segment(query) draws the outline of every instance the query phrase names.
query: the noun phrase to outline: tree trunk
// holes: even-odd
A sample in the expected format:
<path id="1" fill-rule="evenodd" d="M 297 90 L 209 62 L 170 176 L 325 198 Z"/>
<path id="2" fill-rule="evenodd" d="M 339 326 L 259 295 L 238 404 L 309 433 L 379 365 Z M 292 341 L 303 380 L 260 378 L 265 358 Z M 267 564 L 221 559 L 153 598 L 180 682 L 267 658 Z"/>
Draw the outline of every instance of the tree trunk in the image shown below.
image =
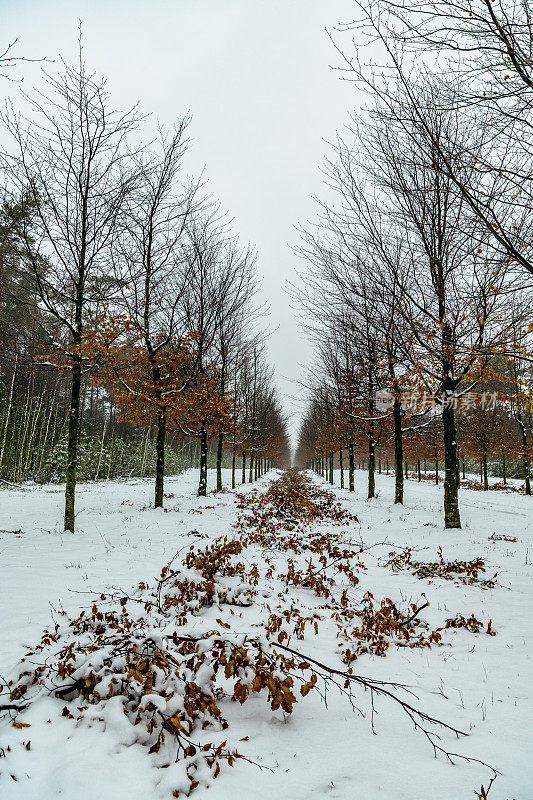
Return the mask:
<path id="1" fill-rule="evenodd" d="M 109 450 L 109 454 L 107 474 L 107 479 L 109 480 L 111 476 L 112 472 L 113 451 L 114 439 L 114 432 L 112 429 L 111 433 Z"/>
<path id="2" fill-rule="evenodd" d="M 467 479 L 466 478 L 465 469 L 465 460 L 463 456 L 462 458 L 462 468 L 463 480 Z"/>
<path id="3" fill-rule="evenodd" d="M 253 452 L 250 454 L 249 465 L 249 483 L 252 483 L 253 479 L 254 471 L 253 473 L 254 465 L 254 460 L 255 460 Z"/>
<path id="4" fill-rule="evenodd" d="M 408 479 L 408 463 L 406 458 L 405 461 L 405 478 Z"/>
<path id="5" fill-rule="evenodd" d="M 395 504 L 403 504 L 404 490 L 404 483 L 402 466 L 403 462 L 403 440 L 402 433 L 401 408 L 399 400 L 395 398 L 393 407 L 394 429 L 395 468 Z"/>
<path id="6" fill-rule="evenodd" d="M 418 482 L 421 482 L 421 467 L 420 460 L 418 457 L 417 462 L 417 470 Z"/>
<path id="7" fill-rule="evenodd" d="M 525 491 L 527 496 L 531 496 L 531 484 L 529 472 L 530 468 L 529 460 L 527 455 L 528 451 L 527 446 L 528 446 L 527 435 L 524 424 L 522 422 L 521 412 L 518 418 L 521 432 L 521 437 L 523 449 L 523 456 L 522 461 L 525 485 Z"/>
<path id="8" fill-rule="evenodd" d="M 17 362 L 18 356 L 16 356 L 15 359 L 11 382 L 9 398 L 8 402 L 7 411 L 5 418 L 4 427 L 2 448 L 0 454 L 0 468 L 3 463 L 4 454 L 8 431 L 8 427 L 12 406 L 15 378 L 17 367 Z"/>
<path id="9" fill-rule="evenodd" d="M 438 459 L 435 463 L 435 482 L 437 486 L 439 482 L 439 462 Z"/>
<path id="10" fill-rule="evenodd" d="M 222 467 L 223 445 L 224 434 L 220 432 L 218 436 L 217 447 L 216 474 L 216 480 L 217 484 L 216 488 L 217 492 L 222 490 L 223 486 L 222 481 Z"/>
<path id="11" fill-rule="evenodd" d="M 445 528 L 461 528 L 458 494 L 460 485 L 457 452 L 455 413 L 453 406 L 449 403 L 445 403 L 443 410 L 444 456 L 445 465 L 444 494 Z"/>
<path id="12" fill-rule="evenodd" d="M 353 443 L 349 443 L 349 491 L 352 492 L 354 491 L 354 447 Z"/>
<path id="13" fill-rule="evenodd" d="M 80 411 L 81 365 L 81 360 L 77 357 L 73 360 L 72 371 L 71 396 L 68 431 L 66 477 L 65 500 L 64 530 L 74 532 L 75 522 L 75 496 L 77 463 L 78 441 Z"/>
<path id="14" fill-rule="evenodd" d="M 236 489 L 236 454 L 235 449 L 233 449 L 232 460 L 232 489 Z"/>
<path id="15" fill-rule="evenodd" d="M 487 462 L 487 457 L 486 452 L 484 452 L 482 458 L 483 485 L 484 491 L 489 491 L 488 477 Z"/>
<path id="16" fill-rule="evenodd" d="M 158 415 L 156 443 L 156 465 L 155 488 L 155 499 L 154 503 L 156 509 L 163 507 L 164 467 L 165 469 L 165 450 L 166 428 L 166 421 L 164 412 L 160 412 Z"/>
<path id="17" fill-rule="evenodd" d="M 243 451 L 242 458 L 242 478 L 241 483 L 245 485 L 246 479 L 246 451 Z"/>
<path id="18" fill-rule="evenodd" d="M 531 483 L 529 473 L 529 461 L 526 457 L 523 461 L 523 465 L 525 485 L 525 492 L 527 496 L 531 496 Z"/>
<path id="19" fill-rule="evenodd" d="M 202 427 L 200 434 L 200 475 L 198 491 L 198 496 L 207 496 L 207 459 L 208 455 L 207 436 L 207 431 Z"/>
<path id="20" fill-rule="evenodd" d="M 332 485 L 334 484 L 334 480 L 333 461 L 333 452 L 331 452 L 330 455 L 330 484 Z"/>
<path id="21" fill-rule="evenodd" d="M 339 449 L 340 475 L 340 486 L 343 490 L 344 488 L 344 478 L 343 457 L 343 451 L 341 446 Z"/>
<path id="22" fill-rule="evenodd" d="M 369 454 L 368 459 L 368 499 L 375 497 L 375 442 L 369 440 L 368 451 Z"/>

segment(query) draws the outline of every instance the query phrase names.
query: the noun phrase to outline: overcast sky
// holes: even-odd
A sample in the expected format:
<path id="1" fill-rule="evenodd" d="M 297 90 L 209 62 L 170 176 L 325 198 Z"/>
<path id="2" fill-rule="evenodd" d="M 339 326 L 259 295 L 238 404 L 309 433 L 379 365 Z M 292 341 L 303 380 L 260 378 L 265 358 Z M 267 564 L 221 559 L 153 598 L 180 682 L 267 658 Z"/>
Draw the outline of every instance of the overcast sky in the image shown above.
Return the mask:
<path id="1" fill-rule="evenodd" d="M 302 393 L 295 381 L 302 377 L 312 348 L 300 332 L 292 302 L 283 287 L 297 280 L 295 270 L 304 267 L 291 248 L 299 242 L 295 227 L 317 213 L 312 196 L 321 192 L 320 166 L 336 131 L 344 126 L 360 99 L 352 83 L 343 81 L 331 67 L 339 60 L 324 30 L 352 17 L 354 10 L 351 0 L 47 0 L 0 0 L 1 44 L 18 38 L 17 52 L 32 57 L 75 59 L 78 21 L 82 21 L 86 60 L 89 66 L 107 78 L 115 107 L 126 107 L 138 101 L 145 112 L 151 112 L 165 127 L 187 112 L 192 115 L 190 163 L 192 171 L 204 169 L 211 190 L 234 221 L 234 230 L 256 246 L 262 294 L 270 306 L 268 351 L 285 410 L 291 417 L 292 434 L 298 429 Z M 39 80 L 40 64 L 23 66 L 25 91 Z M 3 81 L 0 92 L 16 97 L 17 86 Z"/>

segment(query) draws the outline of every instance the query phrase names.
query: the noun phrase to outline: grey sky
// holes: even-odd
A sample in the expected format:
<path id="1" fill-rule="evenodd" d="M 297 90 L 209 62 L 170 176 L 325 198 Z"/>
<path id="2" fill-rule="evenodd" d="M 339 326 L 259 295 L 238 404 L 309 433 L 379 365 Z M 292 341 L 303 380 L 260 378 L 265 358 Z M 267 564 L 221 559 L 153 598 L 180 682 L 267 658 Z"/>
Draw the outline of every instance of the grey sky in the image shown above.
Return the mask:
<path id="1" fill-rule="evenodd" d="M 116 107 L 124 107 L 139 101 L 144 112 L 152 112 L 165 127 L 184 112 L 192 114 L 190 168 L 196 172 L 204 167 L 210 188 L 234 221 L 235 231 L 258 248 L 258 272 L 263 284 L 262 294 L 271 308 L 269 353 L 284 406 L 291 417 L 291 431 L 297 430 L 301 392 L 293 382 L 312 352 L 297 326 L 296 316 L 283 286 L 296 279 L 294 268 L 303 268 L 290 246 L 299 240 L 293 226 L 316 214 L 312 196 L 321 192 L 322 178 L 319 170 L 327 144 L 357 105 L 358 95 L 351 83 L 343 82 L 329 66 L 339 61 L 323 29 L 353 16 L 354 8 L 351 0 L 93 0 L 89 3 L 80 0 L 0 0 L 1 43 L 19 37 L 18 51 L 26 56 L 71 59 L 75 57 L 78 20 L 82 20 L 86 59 L 90 67 L 106 77 Z M 35 64 L 22 67 L 27 90 L 39 79 L 40 66 Z M 15 85 L 2 85 L 1 92 L 16 95 Z"/>

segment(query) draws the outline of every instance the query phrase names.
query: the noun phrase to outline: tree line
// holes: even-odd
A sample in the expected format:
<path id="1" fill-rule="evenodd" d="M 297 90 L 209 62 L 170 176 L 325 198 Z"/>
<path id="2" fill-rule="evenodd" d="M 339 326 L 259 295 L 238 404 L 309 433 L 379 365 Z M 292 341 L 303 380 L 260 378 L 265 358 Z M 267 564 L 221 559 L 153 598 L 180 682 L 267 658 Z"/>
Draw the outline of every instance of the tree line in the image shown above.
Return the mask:
<path id="1" fill-rule="evenodd" d="M 8 103 L 0 118 L 9 143 L 0 154 L 3 193 L 0 215 L 0 359 L 2 410 L 0 421 L 0 470 L 7 481 L 65 479 L 65 530 L 74 531 L 76 482 L 81 478 L 103 478 L 121 474 L 155 474 L 155 507 L 163 506 L 164 475 L 198 459 L 200 470 L 198 494 L 206 496 L 208 456 L 216 463 L 217 490 L 222 489 L 222 464 L 232 464 L 232 487 L 236 486 L 238 466 L 251 481 L 272 465 L 287 460 L 288 444 L 286 425 L 266 358 L 256 302 L 255 253 L 232 233 L 219 204 L 206 191 L 202 180 L 185 175 L 189 117 L 179 119 L 170 133 L 162 130 L 146 145 L 145 119 L 137 107 L 124 111 L 114 109 L 104 81 L 87 70 L 80 44 L 79 63 L 46 76 L 45 89 L 22 96 L 19 107 Z"/>
<path id="2" fill-rule="evenodd" d="M 337 138 L 325 166 L 326 185 L 317 223 L 303 228 L 301 251 L 309 266 L 305 290 L 299 292 L 306 325 L 316 344 L 316 363 L 309 381 L 310 403 L 299 434 L 298 461 L 332 473 L 334 452 L 341 467 L 347 465 L 349 490 L 353 490 L 356 458 L 368 468 L 368 497 L 374 497 L 377 447 L 395 462 L 395 502 L 403 503 L 406 458 L 414 462 L 421 477 L 421 461 L 432 460 L 438 481 L 439 461 L 444 466 L 444 517 L 446 528 L 461 528 L 459 501 L 460 472 L 467 460 L 477 459 L 487 488 L 487 461 L 500 459 L 505 481 L 508 468 L 519 469 L 529 495 L 533 438 L 532 265 L 531 256 L 533 49 L 530 3 L 481 0 L 448 0 L 398 4 L 390 0 L 355 2 L 360 17 L 345 25 L 333 40 L 342 61 L 342 74 L 367 92 L 368 105 Z M 343 46 L 343 34 L 355 32 L 373 48 L 368 54 L 363 45 L 354 55 Z"/>

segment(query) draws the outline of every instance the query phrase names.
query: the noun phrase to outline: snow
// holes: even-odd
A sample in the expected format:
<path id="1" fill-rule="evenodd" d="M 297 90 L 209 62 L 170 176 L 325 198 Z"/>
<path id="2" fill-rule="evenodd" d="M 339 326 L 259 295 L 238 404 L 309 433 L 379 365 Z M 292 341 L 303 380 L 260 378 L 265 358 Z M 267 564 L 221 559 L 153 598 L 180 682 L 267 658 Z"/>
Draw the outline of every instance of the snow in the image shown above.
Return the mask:
<path id="1" fill-rule="evenodd" d="M 488 800 L 526 800 L 533 797 L 533 765 L 531 757 L 532 681 L 531 617 L 533 588 L 531 498 L 504 492 L 461 491 L 462 531 L 445 531 L 442 522 L 442 485 L 406 480 L 406 505 L 393 505 L 393 477 L 376 475 L 377 499 L 367 501 L 364 472 L 356 472 L 356 493 L 333 489 L 348 510 L 358 515 L 360 523 L 341 527 L 346 538 L 370 544 L 388 542 L 363 553 L 359 585 L 349 590 L 350 601 L 358 604 L 366 591 L 402 604 L 431 601 L 421 615 L 433 630 L 457 614 L 492 622 L 496 637 L 455 628 L 443 632 L 443 645 L 420 649 L 390 646 L 384 658 L 364 654 L 354 664 L 356 673 L 415 686 L 418 706 L 470 734 L 461 740 L 443 732 L 446 749 L 492 764 L 500 771 Z M 104 482 L 79 486 L 77 534 L 61 532 L 63 488 L 50 485 L 0 491 L 0 675 L 8 677 L 59 609 L 75 615 L 108 586 L 129 592 L 142 580 L 150 583 L 170 560 L 179 565 L 186 549 L 222 535 L 232 538 L 236 512 L 233 492 L 196 498 L 197 472 L 189 471 L 166 482 L 167 511 L 150 509 L 153 487 L 149 481 Z M 282 797 L 297 800 L 320 797 L 342 800 L 407 800 L 469 798 L 491 779 L 491 771 L 476 763 L 435 758 L 430 744 L 395 706 L 384 699 L 376 700 L 375 735 L 372 731 L 368 695 L 357 695 L 358 714 L 331 688 L 325 706 L 317 691 L 299 699 L 291 715 L 271 711 L 262 696 L 253 695 L 244 705 L 226 702 L 222 709 L 230 725 L 224 736 L 244 755 L 267 769 L 239 760 L 232 769 L 224 764 L 219 779 L 194 791 L 194 798 L 218 800 Z M 171 798 L 174 789 L 189 786 L 183 762 L 162 770 L 134 736 L 117 697 L 107 702 L 104 723 L 96 719 L 91 727 L 60 716 L 57 699 L 42 698 L 22 716 L 31 727 L 15 730 L 8 721 L 0 722 L 0 755 L 10 746 L 6 759 L 0 758 L 0 797 L 4 800 L 122 800 L 128 798 Z M 418 560 L 435 560 L 440 545 L 446 559 L 470 560 L 480 556 L 486 561 L 486 578 L 498 573 L 496 588 L 486 590 L 439 579 L 421 580 L 407 571 L 395 572 L 382 566 L 390 550 L 415 545 Z M 340 666 L 336 626 L 326 617 L 320 621 L 318 637 L 309 629 L 304 640 L 290 642 L 300 650 L 332 666 Z M 250 607 L 234 607 L 231 636 L 259 631 L 269 614 L 266 606 L 277 593 L 266 581 Z M 320 613 L 321 599 L 308 589 L 294 588 L 293 594 L 307 614 Z M 210 630 L 222 610 L 213 607 L 192 620 L 197 629 Z M 270 552 L 269 557 L 280 570 L 286 563 L 286 554 Z M 517 538 L 517 543 L 487 539 L 493 533 Z M 240 560 L 258 561 L 260 550 L 240 554 Z M 305 567 L 306 555 L 294 559 L 297 566 Z M 265 488 L 273 473 L 258 483 Z"/>

